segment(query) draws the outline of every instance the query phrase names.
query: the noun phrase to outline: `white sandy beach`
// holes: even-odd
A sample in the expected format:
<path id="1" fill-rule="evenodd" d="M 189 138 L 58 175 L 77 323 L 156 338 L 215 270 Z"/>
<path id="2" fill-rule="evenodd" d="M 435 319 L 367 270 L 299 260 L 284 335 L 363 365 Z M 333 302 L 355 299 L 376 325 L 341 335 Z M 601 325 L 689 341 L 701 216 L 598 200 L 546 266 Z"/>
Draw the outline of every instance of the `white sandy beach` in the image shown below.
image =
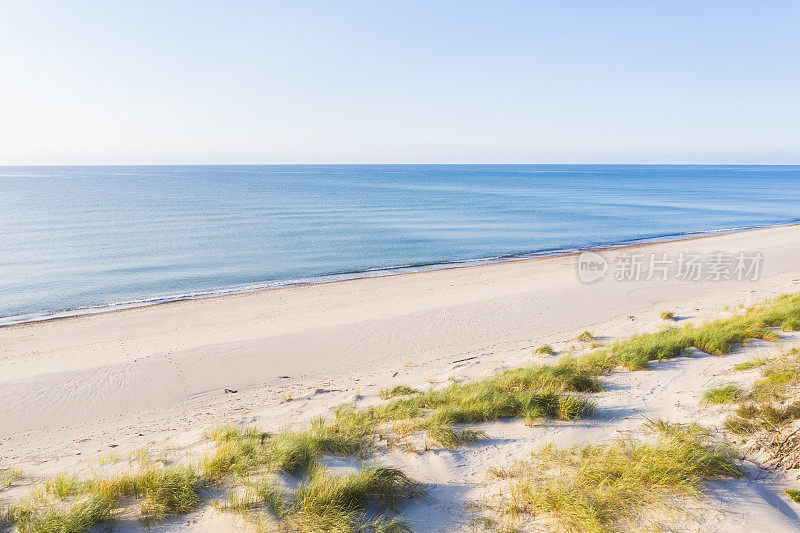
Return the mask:
<path id="1" fill-rule="evenodd" d="M 587 329 L 605 341 L 662 327 L 659 311 L 670 308 L 683 321 L 696 323 L 721 316 L 738 305 L 749 305 L 781 294 L 800 291 L 800 226 L 789 226 L 601 251 L 612 262 L 606 279 L 588 285 L 578 280 L 576 254 L 223 296 L 0 328 L 0 467 L 17 466 L 35 479 L 73 468 L 93 469 L 99 458 L 113 452 L 122 456 L 139 447 L 166 447 L 191 455 L 203 449 L 202 431 L 224 423 L 253 424 L 272 430 L 302 424 L 344 402 L 374 403 L 379 389 L 400 384 L 421 387 L 462 380 L 531 362 L 534 347 L 549 343 L 559 352 L 569 350 L 578 334 Z M 585 443 L 638 431 L 645 417 L 711 423 L 722 415 L 697 405 L 701 391 L 731 372 L 732 364 L 800 342 L 790 334 L 780 343 L 760 342 L 726 357 L 684 357 L 658 364 L 649 372 L 619 372 L 606 378 L 606 391 L 597 394 L 598 411 L 591 419 L 528 428 L 521 421 L 483 424 L 489 441 L 460 450 L 410 454 L 394 452 L 379 460 L 401 464 L 410 475 L 429 485 L 431 498 L 403 510 L 418 531 L 469 530 L 470 515 L 464 504 L 485 498 L 492 490 L 485 477 L 487 469 L 523 457 L 544 443 Z M 712 498 L 695 513 L 693 530 L 800 530 L 799 507 L 780 496 L 781 478 L 750 479 L 714 484 Z M 614 280 L 615 262 L 622 252 L 665 255 L 720 253 L 764 255 L 758 280 Z M 161 526 L 166 529 L 214 530 L 244 527 L 239 518 L 222 516 L 209 508 Z M 753 379 L 742 373 L 725 379 Z"/>

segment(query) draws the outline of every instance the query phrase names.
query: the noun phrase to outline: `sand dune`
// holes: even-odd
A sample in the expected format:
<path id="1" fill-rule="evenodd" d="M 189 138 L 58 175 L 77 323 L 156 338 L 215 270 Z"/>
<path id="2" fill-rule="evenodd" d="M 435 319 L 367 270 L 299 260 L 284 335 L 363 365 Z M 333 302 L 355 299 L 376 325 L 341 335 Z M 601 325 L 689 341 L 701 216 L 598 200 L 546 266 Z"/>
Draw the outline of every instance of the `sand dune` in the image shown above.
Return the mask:
<path id="1" fill-rule="evenodd" d="M 248 293 L 0 328 L 0 465 L 17 465 L 40 476 L 89 463 L 113 449 L 124 452 L 142 446 L 170 446 L 189 450 L 199 442 L 202 429 L 224 422 L 251 423 L 277 428 L 299 424 L 347 400 L 374 401 L 379 388 L 400 383 L 417 386 L 467 379 L 531 361 L 532 348 L 545 343 L 568 349 L 576 335 L 585 329 L 609 339 L 652 330 L 663 324 L 657 314 L 663 309 L 675 310 L 681 320 L 697 322 L 718 316 L 724 306 L 748 305 L 776 295 L 800 290 L 800 226 L 790 226 L 602 251 L 610 263 L 608 278 L 588 285 L 577 277 L 577 255 L 562 256 Z M 543 442 L 584 443 L 634 431 L 646 417 L 693 419 L 709 416 L 697 405 L 698 394 L 736 361 L 751 358 L 753 350 L 775 350 L 765 342 L 726 358 L 703 357 L 681 358 L 660 365 L 654 372 L 612 374 L 607 391 L 599 395 L 599 414 L 590 420 L 527 428 L 520 422 L 487 424 L 490 439 L 485 446 L 410 456 L 399 452 L 388 457 L 431 486 L 432 501 L 406 511 L 420 530 L 469 529 L 462 503 L 485 497 L 487 468 L 521 457 Z M 711 254 L 717 252 L 763 254 L 762 270 L 757 280 L 685 281 L 680 279 L 627 281 L 613 279 L 622 254 Z M 769 501 L 775 490 L 739 481 L 736 485 L 720 485 L 701 529 L 746 529 L 754 524 L 776 530 L 794 530 L 799 522 L 795 509 L 782 501 Z M 196 528 L 220 519 L 202 512 Z"/>

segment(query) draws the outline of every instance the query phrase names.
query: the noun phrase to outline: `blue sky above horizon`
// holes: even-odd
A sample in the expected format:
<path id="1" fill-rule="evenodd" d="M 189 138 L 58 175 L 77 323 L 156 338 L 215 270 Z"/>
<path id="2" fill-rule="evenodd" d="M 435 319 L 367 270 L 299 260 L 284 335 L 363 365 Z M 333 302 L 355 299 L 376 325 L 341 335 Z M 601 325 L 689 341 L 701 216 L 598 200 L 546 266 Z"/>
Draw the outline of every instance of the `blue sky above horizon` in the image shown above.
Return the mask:
<path id="1" fill-rule="evenodd" d="M 0 165 L 31 164 L 373 163 L 800 163 L 800 3 L 792 1 L 618 2 L 472 2 L 468 1 L 342 2 L 76 2 L 10 1 L 0 4 Z"/>

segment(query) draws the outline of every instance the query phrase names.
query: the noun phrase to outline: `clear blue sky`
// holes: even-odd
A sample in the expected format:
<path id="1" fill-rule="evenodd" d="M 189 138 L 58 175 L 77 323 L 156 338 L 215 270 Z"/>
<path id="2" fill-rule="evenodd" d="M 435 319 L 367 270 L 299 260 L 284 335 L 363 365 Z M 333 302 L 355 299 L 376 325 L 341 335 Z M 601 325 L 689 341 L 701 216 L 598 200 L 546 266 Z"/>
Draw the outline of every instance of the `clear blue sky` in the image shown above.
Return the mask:
<path id="1" fill-rule="evenodd" d="M 487 1 L 246 2 L 242 1 L 4 1 L 0 6 L 0 164 L 159 163 L 438 163 L 628 162 L 633 163 L 800 163 L 800 1 Z"/>

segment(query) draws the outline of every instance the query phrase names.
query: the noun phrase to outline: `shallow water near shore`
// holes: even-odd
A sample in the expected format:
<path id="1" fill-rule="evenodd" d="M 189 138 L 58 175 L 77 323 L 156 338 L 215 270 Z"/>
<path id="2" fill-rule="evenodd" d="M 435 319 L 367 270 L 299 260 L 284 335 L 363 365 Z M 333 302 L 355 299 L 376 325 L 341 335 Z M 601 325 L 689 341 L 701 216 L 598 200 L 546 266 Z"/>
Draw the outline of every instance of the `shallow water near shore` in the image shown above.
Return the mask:
<path id="1" fill-rule="evenodd" d="M 352 166 L 224 166 L 0 167 L 0 325 L 60 314 L 69 314 L 296 283 L 372 275 L 402 265 L 433 265 L 584 248 L 636 240 L 788 223 L 800 219 L 800 166 L 434 165 L 360 165 Z"/>

